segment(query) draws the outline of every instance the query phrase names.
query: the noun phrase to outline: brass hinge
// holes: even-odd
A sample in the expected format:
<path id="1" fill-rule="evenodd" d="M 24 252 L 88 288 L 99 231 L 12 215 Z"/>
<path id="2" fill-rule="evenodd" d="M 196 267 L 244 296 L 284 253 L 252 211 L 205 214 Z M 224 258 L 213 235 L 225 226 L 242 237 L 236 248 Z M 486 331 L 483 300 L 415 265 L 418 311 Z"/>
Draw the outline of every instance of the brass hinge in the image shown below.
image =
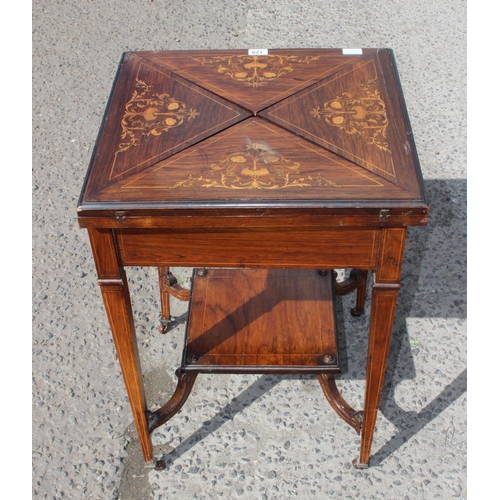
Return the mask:
<path id="1" fill-rule="evenodd" d="M 117 211 L 115 214 L 118 222 L 124 222 L 126 218 L 125 213 L 122 211 Z"/>
<path id="2" fill-rule="evenodd" d="M 379 219 L 381 221 L 387 221 L 389 216 L 389 209 L 382 209 L 380 210 Z"/>

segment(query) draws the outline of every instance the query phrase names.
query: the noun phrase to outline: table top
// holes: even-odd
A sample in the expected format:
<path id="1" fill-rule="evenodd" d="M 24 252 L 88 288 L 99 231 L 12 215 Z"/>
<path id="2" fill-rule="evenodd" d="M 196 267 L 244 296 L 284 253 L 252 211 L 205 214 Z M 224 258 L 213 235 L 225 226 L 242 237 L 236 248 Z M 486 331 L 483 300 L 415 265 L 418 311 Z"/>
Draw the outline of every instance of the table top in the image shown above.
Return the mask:
<path id="1" fill-rule="evenodd" d="M 123 55 L 112 90 L 78 205 L 80 226 L 95 218 L 116 219 L 118 213 L 145 218 L 213 212 L 226 215 L 254 214 L 257 208 L 269 215 L 307 211 L 333 215 L 378 214 L 382 208 L 386 214 L 404 216 L 404 225 L 426 224 L 428 210 L 418 158 L 392 51 L 388 49 L 364 49 L 355 54 L 338 49 L 272 49 L 265 55 L 250 55 L 248 50 L 130 52 Z"/>

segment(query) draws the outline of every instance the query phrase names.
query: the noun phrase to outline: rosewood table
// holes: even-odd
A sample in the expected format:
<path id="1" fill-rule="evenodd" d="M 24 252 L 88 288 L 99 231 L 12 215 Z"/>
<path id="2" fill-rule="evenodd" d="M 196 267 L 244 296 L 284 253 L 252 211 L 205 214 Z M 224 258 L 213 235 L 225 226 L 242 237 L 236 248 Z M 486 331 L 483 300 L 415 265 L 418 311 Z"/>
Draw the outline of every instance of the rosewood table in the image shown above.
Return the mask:
<path id="1" fill-rule="evenodd" d="M 77 208 L 80 227 L 88 229 L 100 286 L 145 460 L 153 461 L 150 433 L 180 411 L 199 373 L 316 373 L 323 390 L 334 410 L 361 435 L 360 457 L 353 462 L 359 468 L 368 467 L 400 282 L 407 226 L 427 224 L 428 212 L 418 159 L 392 51 L 388 49 L 279 49 L 262 50 L 132 52 L 123 54 Z M 147 409 L 125 266 L 154 266 L 159 268 L 162 316 L 159 332 L 167 333 L 170 318 L 169 295 L 190 301 L 186 340 L 175 393 L 163 407 L 154 411 Z M 340 395 L 333 377 L 340 372 L 333 304 L 335 295 L 357 291 L 356 316 L 363 312 L 368 271 L 373 272 L 364 408 L 357 413 Z M 170 271 L 170 266 L 194 267 L 191 291 L 180 286 Z M 338 283 L 336 269 L 351 269 L 349 278 Z"/>

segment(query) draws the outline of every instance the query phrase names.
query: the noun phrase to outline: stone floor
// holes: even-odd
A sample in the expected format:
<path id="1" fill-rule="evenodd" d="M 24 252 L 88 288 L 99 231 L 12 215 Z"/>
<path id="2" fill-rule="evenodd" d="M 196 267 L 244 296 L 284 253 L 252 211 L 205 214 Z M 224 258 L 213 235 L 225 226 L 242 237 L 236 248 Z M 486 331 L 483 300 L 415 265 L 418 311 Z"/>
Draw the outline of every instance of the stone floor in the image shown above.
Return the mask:
<path id="1" fill-rule="evenodd" d="M 395 499 L 466 498 L 466 422 L 466 107 L 465 100 L 466 3 L 447 0 L 352 1 L 216 0 L 166 0 L 33 1 L 33 122 L 33 257 L 33 497 L 44 499 L 255 499 L 328 498 Z M 75 207 L 121 53 L 132 50 L 252 48 L 268 47 L 389 47 L 394 49 L 424 176 L 431 212 L 428 227 L 409 229 L 402 284 L 382 404 L 373 445 L 371 467 L 360 472 L 350 466 L 359 449 L 359 436 L 332 412 L 314 376 L 207 375 L 198 377 L 193 393 L 181 412 L 154 433 L 155 456 L 164 458 L 168 467 L 160 472 L 144 466 L 99 291 L 87 236 L 77 225 Z M 173 301 L 178 323 L 168 335 L 158 335 L 159 297 L 156 269 L 129 268 L 128 272 L 149 405 L 161 405 L 171 394 L 180 357 L 185 319 L 185 303 Z M 338 385 L 349 404 L 359 408 L 363 398 L 369 300 L 365 317 L 353 318 L 347 313 L 355 298 L 347 295 L 340 304 L 339 326 L 344 370 Z M 177 276 L 187 281 L 190 269 L 176 269 Z"/>

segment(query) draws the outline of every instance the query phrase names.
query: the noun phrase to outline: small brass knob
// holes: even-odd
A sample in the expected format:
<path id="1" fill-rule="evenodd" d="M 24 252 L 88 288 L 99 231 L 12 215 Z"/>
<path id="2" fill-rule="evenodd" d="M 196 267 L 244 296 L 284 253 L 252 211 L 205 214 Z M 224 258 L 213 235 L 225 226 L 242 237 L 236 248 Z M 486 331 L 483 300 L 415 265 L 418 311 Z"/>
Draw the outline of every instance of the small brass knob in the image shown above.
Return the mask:
<path id="1" fill-rule="evenodd" d="M 325 354 L 322 359 L 323 363 L 328 364 L 333 364 L 335 361 L 335 356 L 334 356 L 331 354 Z"/>

